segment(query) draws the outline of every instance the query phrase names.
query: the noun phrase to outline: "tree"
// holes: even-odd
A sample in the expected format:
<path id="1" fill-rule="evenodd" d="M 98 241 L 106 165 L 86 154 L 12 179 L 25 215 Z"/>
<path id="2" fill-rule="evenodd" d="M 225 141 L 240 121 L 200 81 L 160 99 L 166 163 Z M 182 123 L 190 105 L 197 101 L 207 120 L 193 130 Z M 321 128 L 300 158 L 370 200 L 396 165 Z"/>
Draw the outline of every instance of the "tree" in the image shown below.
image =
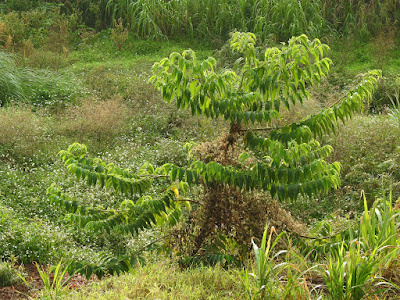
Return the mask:
<path id="1" fill-rule="evenodd" d="M 47 190 L 51 201 L 65 208 L 71 215 L 71 220 L 80 225 L 100 231 L 117 230 L 135 235 L 142 230 L 166 221 L 173 224 L 179 220 L 182 204 L 188 205 L 187 200 L 180 198 L 178 188 L 183 191 L 182 187 L 203 184 L 204 196 L 199 207 L 200 215 L 197 225 L 200 229 L 192 241 L 192 254 L 197 254 L 206 239 L 217 228 L 229 234 L 237 224 L 238 218 L 235 213 L 252 206 L 253 200 L 246 197 L 247 192 L 263 190 L 282 201 L 287 199 L 294 201 L 301 195 L 310 197 L 314 194 L 328 191 L 339 186 L 340 165 L 336 162 L 330 164 L 325 160 L 332 151 L 332 146 L 319 144 L 317 138 L 335 131 L 339 124 L 363 109 L 363 101 L 370 98 L 381 72 L 372 71 L 364 75 L 357 86 L 336 104 L 298 122 L 281 126 L 275 125 L 284 107 L 288 110 L 310 98 L 310 88 L 319 83 L 327 75 L 332 61 L 324 56 L 329 48 L 317 39 L 311 41 L 304 35 L 292 38 L 287 45 L 266 49 L 263 58 L 257 57 L 255 47 L 256 39 L 253 33 L 233 33 L 231 49 L 244 56 L 236 62 L 233 69 L 218 70 L 216 60 L 211 57 L 203 61 L 197 59 L 194 51 L 186 50 L 182 54 L 174 53 L 153 65 L 153 75 L 150 80 L 160 90 L 165 101 L 170 102 L 176 101 L 177 109 L 190 109 L 193 115 L 203 115 L 209 118 L 223 118 L 231 123 L 229 133 L 221 139 L 218 153 L 195 160 L 187 167 L 167 164 L 157 169 L 147 163 L 139 171 L 125 170 L 96 158 L 88 158 L 85 145 L 74 144 L 60 154 L 69 171 L 92 186 L 98 185 L 126 195 L 128 200 L 123 201 L 119 209 L 108 209 L 87 207 L 78 200 L 71 198 L 54 185 Z M 113 273 L 127 270 L 139 257 L 107 258 L 101 266 L 86 265 L 84 271 L 88 277 L 94 271 L 99 277 L 107 271 Z M 169 179 L 164 185 L 164 191 L 155 200 L 146 194 L 154 180 Z M 244 216 L 254 223 L 254 209 Z M 72 271 L 83 267 L 81 263 L 72 264 Z M 242 240 L 248 240 L 248 234 Z"/>
<path id="2" fill-rule="evenodd" d="M 284 108 L 288 110 L 310 98 L 310 88 L 319 83 L 328 73 L 332 61 L 324 55 L 330 47 L 316 39 L 311 41 L 304 35 L 290 39 L 288 43 L 279 47 L 267 48 L 261 58 L 257 57 L 255 45 L 257 40 L 254 34 L 235 32 L 230 43 L 232 51 L 242 54 L 242 58 L 237 61 L 233 69 L 218 70 L 216 59 L 211 57 L 203 61 L 196 58 L 195 51 L 187 50 L 181 54 L 175 53 L 153 65 L 153 75 L 150 80 L 160 90 L 165 101 L 176 102 L 177 109 L 190 110 L 193 115 L 203 115 L 210 119 L 222 117 L 230 123 L 230 133 L 224 138 L 220 148 L 225 154 L 243 141 L 242 154 L 225 160 L 196 160 L 187 169 L 169 164 L 163 166 L 164 174 L 169 175 L 172 181 L 177 179 L 186 181 L 190 185 L 202 183 L 208 195 L 202 208 L 204 217 L 201 225 L 202 231 L 196 238 L 193 253 L 197 253 L 206 238 L 216 226 L 220 228 L 228 227 L 228 231 L 235 225 L 214 217 L 221 211 L 220 203 L 241 195 L 246 191 L 260 190 L 269 191 L 272 197 L 276 197 L 281 201 L 288 199 L 294 202 L 300 195 L 309 197 L 338 187 L 339 183 L 340 164 L 337 162 L 329 163 L 325 160 L 333 150 L 328 144 L 323 146 L 316 140 L 324 135 L 334 132 L 339 125 L 363 109 L 363 101 L 369 99 L 377 84 L 377 79 L 381 76 L 379 71 L 371 71 L 363 76 L 358 85 L 336 104 L 298 122 L 281 126 L 276 125 Z M 222 209 L 229 210 L 231 206 L 225 205 Z M 236 192 L 235 196 L 231 195 L 232 189 Z"/>

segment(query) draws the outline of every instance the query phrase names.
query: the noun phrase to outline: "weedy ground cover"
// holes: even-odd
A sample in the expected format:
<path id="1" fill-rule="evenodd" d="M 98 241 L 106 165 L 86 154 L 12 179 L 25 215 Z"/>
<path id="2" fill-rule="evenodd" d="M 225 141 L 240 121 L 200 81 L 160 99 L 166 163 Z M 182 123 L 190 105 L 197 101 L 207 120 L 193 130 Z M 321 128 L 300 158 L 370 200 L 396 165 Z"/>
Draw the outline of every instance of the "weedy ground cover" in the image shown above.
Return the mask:
<path id="1" fill-rule="evenodd" d="M 189 114 L 176 114 L 171 107 L 163 103 L 147 82 L 148 69 L 155 57 L 139 55 L 126 59 L 122 57 L 110 62 L 96 57 L 94 63 L 83 61 L 62 72 L 74 78 L 80 76 L 85 92 L 65 109 L 61 105 L 53 109 L 51 103 L 42 102 L 43 107 L 22 105 L 14 100 L 16 105 L 1 109 L 1 166 L 0 175 L 2 182 L 0 194 L 2 204 L 15 213 L 13 219 L 8 212 L 1 229 L 2 258 L 7 260 L 14 255 L 22 262 L 54 263 L 63 257 L 76 257 L 76 261 L 89 259 L 95 262 L 97 258 L 116 253 L 123 253 L 128 245 L 133 243 L 132 238 L 127 235 L 118 235 L 96 234 L 86 230 L 77 230 L 47 202 L 44 192 L 50 183 L 65 178 L 64 186 L 77 197 L 92 205 L 102 204 L 106 207 L 113 207 L 119 198 L 99 189 L 84 192 L 83 185 L 67 179 L 58 160 L 57 152 L 75 141 L 85 142 L 107 162 L 120 162 L 126 167 L 135 168 L 147 161 L 157 165 L 162 165 L 168 161 L 185 162 L 187 158 L 185 144 L 216 134 L 221 126 L 216 122 L 207 123 L 201 118 L 188 119 Z M 18 66 L 10 55 L 4 54 L 14 69 L 24 73 L 23 67 Z M 153 237 L 150 232 L 139 244 L 135 241 L 135 247 L 147 244 Z M 169 49 L 180 48 L 179 44 L 167 43 L 164 50 Z M 107 55 L 107 49 L 100 48 L 95 52 Z M 69 84 L 69 89 L 80 90 L 80 86 Z M 57 94 L 51 94 L 51 101 L 58 98 Z M 121 85 L 119 89 L 108 91 L 117 85 Z M 201 127 L 188 126 L 192 122 Z M 57 80 L 57 76 L 52 73 L 53 80 Z M 34 69 L 33 74 L 42 72 Z M 90 92 L 90 96 L 82 97 Z M 100 45 L 103 39 L 98 39 Z M 154 42 L 149 42 L 151 48 Z"/>
<path id="2" fill-rule="evenodd" d="M 243 299 L 245 296 L 245 290 L 241 283 L 241 279 L 239 275 L 236 271 L 228 271 L 218 267 L 205 267 L 193 269 L 181 270 L 176 262 L 164 260 L 145 267 L 139 267 L 130 275 L 123 275 L 116 278 L 112 277 L 105 280 L 86 289 L 65 295 L 62 299 L 119 299 L 123 298 L 134 299 L 147 299 L 151 298 L 160 299 Z"/>

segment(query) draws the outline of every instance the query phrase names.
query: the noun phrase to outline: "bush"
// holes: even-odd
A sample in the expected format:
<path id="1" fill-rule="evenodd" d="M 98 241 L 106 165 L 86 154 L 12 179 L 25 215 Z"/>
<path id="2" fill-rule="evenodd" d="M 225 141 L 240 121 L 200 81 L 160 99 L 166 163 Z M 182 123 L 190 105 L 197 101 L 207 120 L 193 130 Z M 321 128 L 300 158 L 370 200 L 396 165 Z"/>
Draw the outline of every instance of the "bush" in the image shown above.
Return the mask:
<path id="1" fill-rule="evenodd" d="M 0 151 L 6 152 L 13 157 L 21 158 L 24 157 L 30 157 L 36 153 L 41 149 L 44 135 L 46 130 L 45 126 L 42 121 L 33 113 L 27 109 L 11 107 L 12 108 L 2 109 L 0 111 Z"/>
<path id="2" fill-rule="evenodd" d="M 116 96 L 108 101 L 97 101 L 94 99 L 87 99 L 79 106 L 70 107 L 62 118 L 60 126 L 58 128 L 60 134 L 72 135 L 76 137 L 81 141 L 84 139 L 90 138 L 99 141 L 108 142 L 114 138 L 123 131 L 129 112 L 121 97 Z"/>
<path id="3" fill-rule="evenodd" d="M 24 11 L 29 10 L 39 5 L 40 0 L 8 0 L 4 1 L 6 2 L 5 4 L 9 10 Z"/>
<path id="4" fill-rule="evenodd" d="M 20 271 L 13 267 L 12 263 L 4 262 L 0 261 L 0 287 L 9 286 L 13 285 L 21 281 L 20 277 L 17 275 L 21 272 Z"/>
<path id="5" fill-rule="evenodd" d="M 20 18 L 18 13 L 14 12 L 11 12 L 4 16 L 4 22 L 6 30 L 6 35 L 10 37 L 11 37 L 11 44 L 12 48 L 21 46 L 23 40 L 25 36 L 26 31 L 24 22 Z"/>
<path id="6" fill-rule="evenodd" d="M 51 50 L 59 53 L 63 52 L 63 48 L 68 48 L 76 30 L 79 22 L 79 16 L 72 12 L 67 15 L 60 13 L 60 7 L 53 4 L 47 4 L 29 11 L 18 12 L 12 11 L 0 16 L 3 34 L 0 33 L 0 41 L 4 48 L 23 54 L 23 47 L 24 41 L 31 39 L 34 47 L 40 49 Z M 5 37 L 11 39 L 5 46 Z"/>

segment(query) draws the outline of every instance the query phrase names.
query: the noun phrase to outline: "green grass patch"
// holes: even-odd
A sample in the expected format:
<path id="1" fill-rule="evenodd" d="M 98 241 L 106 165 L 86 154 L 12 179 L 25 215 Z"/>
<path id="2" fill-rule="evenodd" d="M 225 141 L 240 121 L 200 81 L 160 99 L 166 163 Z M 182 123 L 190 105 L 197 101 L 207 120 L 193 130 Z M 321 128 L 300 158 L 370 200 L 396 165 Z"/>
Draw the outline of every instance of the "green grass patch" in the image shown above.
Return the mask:
<path id="1" fill-rule="evenodd" d="M 218 267 L 212 268 L 200 268 L 180 270 L 176 263 L 166 260 L 166 261 L 155 263 L 145 267 L 139 267 L 131 274 L 108 278 L 98 283 L 93 283 L 91 287 L 84 288 L 77 292 L 66 295 L 63 299 L 172 299 L 243 299 L 245 294 L 245 290 L 238 272 L 234 270 L 230 271 L 225 270 Z"/>

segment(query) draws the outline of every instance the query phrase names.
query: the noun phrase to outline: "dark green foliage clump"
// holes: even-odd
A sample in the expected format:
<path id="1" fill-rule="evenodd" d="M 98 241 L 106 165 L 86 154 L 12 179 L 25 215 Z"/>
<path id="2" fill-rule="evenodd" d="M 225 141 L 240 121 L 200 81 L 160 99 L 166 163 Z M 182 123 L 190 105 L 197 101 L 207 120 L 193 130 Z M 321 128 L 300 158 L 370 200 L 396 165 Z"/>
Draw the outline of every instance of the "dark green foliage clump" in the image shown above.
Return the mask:
<path id="1" fill-rule="evenodd" d="M 313 37 L 336 34 L 343 35 L 355 35 L 363 40 L 378 34 L 382 31 L 389 31 L 398 27 L 399 11 L 399 5 L 397 1 L 303 0 L 262 1 L 258 0 L 245 1 L 241 0 L 227 1 L 191 0 L 174 1 L 164 0 L 160 1 L 150 0 L 133 1 L 109 0 L 72 0 L 61 5 L 61 11 L 68 14 L 79 11 L 83 22 L 88 26 L 99 29 L 113 26 L 115 20 L 122 19 L 125 24 L 129 24 L 133 33 L 140 37 L 162 38 L 184 36 L 192 38 L 219 39 L 226 39 L 232 30 L 251 31 L 255 33 L 263 40 L 272 38 L 277 41 L 283 41 L 295 35 L 305 33 L 309 36 Z M 4 12 L 8 9 L 23 11 L 37 7 L 43 7 L 52 1 L 42 1 L 8 0 L 3 6 Z"/>

